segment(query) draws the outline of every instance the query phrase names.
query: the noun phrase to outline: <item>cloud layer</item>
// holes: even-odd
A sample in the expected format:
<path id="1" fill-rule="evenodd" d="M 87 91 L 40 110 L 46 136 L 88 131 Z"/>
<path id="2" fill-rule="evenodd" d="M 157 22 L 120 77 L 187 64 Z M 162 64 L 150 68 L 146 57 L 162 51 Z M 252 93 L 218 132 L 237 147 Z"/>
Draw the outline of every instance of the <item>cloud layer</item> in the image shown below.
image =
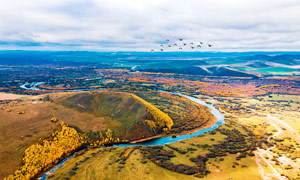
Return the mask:
<path id="1" fill-rule="evenodd" d="M 203 41 L 214 44 L 213 48 L 202 50 L 225 51 L 270 50 L 300 50 L 300 2 L 296 0 L 209 0 L 104 0 L 53 0 L 49 1 L 33 0 L 22 1 L 18 0 L 0 0 L 0 49 L 43 49 L 66 50 L 93 50 L 116 51 L 123 50 L 140 51 L 159 48 L 159 44 L 167 38 L 175 43 L 179 38 L 183 38 L 186 42 L 192 41 L 196 42 Z"/>

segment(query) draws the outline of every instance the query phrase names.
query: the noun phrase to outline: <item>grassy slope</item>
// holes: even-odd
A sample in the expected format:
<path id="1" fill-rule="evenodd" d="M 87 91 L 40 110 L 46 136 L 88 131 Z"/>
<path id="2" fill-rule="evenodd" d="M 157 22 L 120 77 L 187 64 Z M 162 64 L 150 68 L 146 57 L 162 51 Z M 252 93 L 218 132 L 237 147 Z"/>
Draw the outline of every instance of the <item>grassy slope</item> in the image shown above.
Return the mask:
<path id="1" fill-rule="evenodd" d="M 90 130 L 88 129 L 96 130 L 100 128 L 107 128 L 103 123 L 103 117 L 96 117 L 90 114 L 83 113 L 48 102 L 40 102 L 37 104 L 33 104 L 30 100 L 14 106 L 3 109 L 0 109 L 0 148 L 0 179 L 14 172 L 19 166 L 21 158 L 26 148 L 37 141 L 42 138 L 50 134 L 58 127 L 58 123 L 53 123 L 49 120 L 53 117 L 57 117 L 60 122 L 62 121 L 68 124 L 75 124 L 84 130 Z M 16 114 L 19 111 L 23 111 L 26 113 L 22 115 Z M 88 118 L 89 123 L 86 122 Z"/>
<path id="2" fill-rule="evenodd" d="M 103 150 L 104 149 L 94 149 L 87 151 L 84 155 L 78 156 L 67 161 L 63 167 L 55 172 L 50 179 L 51 180 L 56 178 L 61 179 L 68 177 L 71 179 L 124 179 L 150 179 L 164 179 L 179 180 L 200 179 L 190 175 L 186 175 L 174 172 L 161 167 L 146 159 L 147 163 L 142 163 L 144 158 L 139 149 L 135 149 L 130 155 L 123 165 L 117 159 L 124 156 L 122 156 L 122 151 L 126 155 L 133 150 L 133 147 L 127 148 L 115 148 Z M 248 156 L 239 160 L 235 160 L 238 154 L 228 154 L 227 156 L 223 156 L 224 160 L 220 161 L 220 157 L 210 158 L 207 163 L 207 168 L 212 172 L 203 179 L 209 180 L 220 180 L 232 178 L 238 180 L 246 180 L 261 179 L 254 157 Z M 175 153 L 176 157 L 171 158 L 171 161 L 176 164 L 186 164 L 191 166 L 196 165 L 188 159 L 192 157 L 196 157 L 199 155 L 204 155 L 209 151 L 197 146 L 207 144 L 212 145 L 224 140 L 225 136 L 218 132 L 215 134 L 206 134 L 203 136 L 191 138 L 186 140 L 170 144 L 171 147 L 175 147 L 182 150 L 186 150 L 189 148 L 197 149 L 194 151 L 189 151 L 185 154 L 181 154 L 165 146 L 163 148 L 169 151 L 173 151 Z M 238 129 L 240 132 L 245 133 L 240 127 L 233 127 Z M 240 164 L 234 168 L 232 166 L 236 162 Z M 248 165 L 242 169 L 241 165 Z M 77 163 L 77 169 L 73 169 Z M 210 141 L 213 137 L 214 141 Z M 87 156 L 88 160 L 84 160 Z"/>
<path id="3" fill-rule="evenodd" d="M 128 93 L 103 91 L 99 93 L 79 93 L 75 95 L 68 97 L 60 99 L 56 102 L 66 107 L 74 109 L 80 112 L 87 113 L 91 114 L 97 117 L 105 117 L 103 122 L 108 127 L 114 131 L 115 137 L 119 137 L 121 139 L 130 139 L 128 140 L 138 139 L 155 135 L 144 121 L 144 117 L 146 117 L 148 112 L 147 110 L 149 107 L 143 102 L 138 98 Z M 160 110 L 157 111 L 161 112 Z"/>
<path id="4" fill-rule="evenodd" d="M 77 157 L 71 159 L 65 164 L 63 168 L 56 171 L 54 175 L 48 178 L 50 180 L 57 178 L 62 180 L 64 177 L 68 177 L 73 180 L 96 179 L 102 179 L 129 180 L 133 179 L 138 180 L 169 179 L 175 179 L 179 180 L 186 179 L 200 179 L 198 178 L 192 177 L 173 172 L 160 167 L 148 160 L 146 164 L 140 163 L 143 157 L 139 150 L 135 150 L 126 162 L 125 166 L 119 172 L 119 164 L 114 162 L 120 152 L 124 151 L 124 149 L 132 149 L 130 148 L 118 148 L 116 149 L 103 151 L 99 152 L 96 150 L 87 152 L 84 156 L 87 157 L 93 157 L 89 159 L 84 162 L 80 162 L 85 157 L 81 156 Z M 70 176 L 69 172 L 71 172 L 76 162 L 79 162 L 78 168 L 75 175 Z M 94 157 L 90 154 L 94 152 L 98 152 Z"/>
<path id="5" fill-rule="evenodd" d="M 50 122 L 51 113 L 47 110 L 49 105 L 48 103 L 44 103 L 39 106 L 30 104 L 31 103 L 25 103 L 26 105 L 11 107 L 7 108 L 4 110 L 0 110 L 1 114 L 0 119 L 0 148 L 0 179 L 10 174 L 16 170 L 19 166 L 22 155 L 26 148 L 32 144 L 38 141 L 39 138 L 46 136 L 52 132 L 52 128 L 56 127 L 56 125 Z M 25 111 L 25 115 L 18 115 L 17 112 L 20 111 Z"/>
<path id="6" fill-rule="evenodd" d="M 154 105 L 161 110 L 166 113 L 173 119 L 174 125 L 170 132 L 173 133 L 179 133 L 183 131 L 186 131 L 201 127 L 206 124 L 211 124 L 209 123 L 213 121 L 212 117 L 213 117 L 208 108 L 192 101 L 186 98 L 168 93 L 156 91 L 131 91 L 135 94 L 149 102 Z"/>

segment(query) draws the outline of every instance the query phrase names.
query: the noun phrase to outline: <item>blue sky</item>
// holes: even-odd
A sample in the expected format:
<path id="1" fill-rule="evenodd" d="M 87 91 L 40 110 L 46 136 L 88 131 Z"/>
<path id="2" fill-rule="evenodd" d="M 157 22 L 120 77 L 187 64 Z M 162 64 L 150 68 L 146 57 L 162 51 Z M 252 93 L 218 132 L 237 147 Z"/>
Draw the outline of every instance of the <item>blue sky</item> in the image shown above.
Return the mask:
<path id="1" fill-rule="evenodd" d="M 53 0 L 49 1 L 39 0 L 0 0 L 0 49 L 62 50 L 86 50 L 109 51 L 149 51 L 149 49 L 159 49 L 159 43 L 169 38 L 172 44 L 177 43 L 179 38 L 183 38 L 185 42 L 197 42 L 202 41 L 213 44 L 213 48 L 203 47 L 200 51 L 300 51 L 300 1 L 296 0 L 191 0 L 63 0 Z M 167 49 L 170 51 L 179 50 L 175 47 Z M 186 48 L 187 52 L 192 49 Z"/>

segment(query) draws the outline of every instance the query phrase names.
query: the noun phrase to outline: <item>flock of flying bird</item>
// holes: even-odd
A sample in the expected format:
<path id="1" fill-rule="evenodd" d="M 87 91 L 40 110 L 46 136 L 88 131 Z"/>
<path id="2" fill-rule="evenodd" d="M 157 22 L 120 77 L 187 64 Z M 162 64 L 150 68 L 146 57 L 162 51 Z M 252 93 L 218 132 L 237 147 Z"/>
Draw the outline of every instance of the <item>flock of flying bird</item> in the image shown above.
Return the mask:
<path id="1" fill-rule="evenodd" d="M 165 50 L 164 47 L 169 48 L 174 47 L 178 47 L 179 50 L 182 50 L 184 46 L 188 47 L 188 43 L 184 42 L 183 43 L 183 39 L 179 39 L 179 42 L 181 43 L 174 43 L 172 46 L 169 39 L 166 39 L 167 44 L 160 44 L 160 49 L 157 51 L 163 51 Z M 200 41 L 201 42 L 193 43 L 195 42 L 190 42 L 189 44 L 191 49 L 200 48 L 204 46 L 205 46 L 204 42 Z M 211 47 L 214 45 L 207 43 L 207 47 Z M 149 51 L 153 52 L 156 50 L 152 49 Z"/>

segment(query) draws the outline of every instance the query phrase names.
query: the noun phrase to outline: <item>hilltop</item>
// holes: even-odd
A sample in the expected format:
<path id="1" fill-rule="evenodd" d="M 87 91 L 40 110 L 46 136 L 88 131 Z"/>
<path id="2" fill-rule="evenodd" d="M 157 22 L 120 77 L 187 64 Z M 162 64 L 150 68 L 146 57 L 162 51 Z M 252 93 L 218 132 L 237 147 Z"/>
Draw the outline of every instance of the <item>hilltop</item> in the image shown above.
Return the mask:
<path id="1" fill-rule="evenodd" d="M 55 100 L 56 103 L 65 107 L 73 109 L 81 113 L 87 113 L 97 117 L 103 117 L 102 121 L 98 123 L 103 124 L 102 128 L 95 128 L 97 122 L 91 122 L 85 119 L 81 120 L 86 124 L 83 126 L 78 122 L 70 122 L 70 125 L 75 126 L 81 131 L 88 132 L 97 132 L 103 130 L 103 127 L 108 127 L 114 132 L 114 136 L 123 139 L 130 140 L 143 138 L 159 134 L 163 132 L 166 127 L 165 131 L 171 128 L 174 124 L 172 119 L 166 114 L 161 111 L 151 104 L 135 95 L 130 93 L 101 91 L 92 93 L 88 92 L 74 94 L 61 97 Z"/>

